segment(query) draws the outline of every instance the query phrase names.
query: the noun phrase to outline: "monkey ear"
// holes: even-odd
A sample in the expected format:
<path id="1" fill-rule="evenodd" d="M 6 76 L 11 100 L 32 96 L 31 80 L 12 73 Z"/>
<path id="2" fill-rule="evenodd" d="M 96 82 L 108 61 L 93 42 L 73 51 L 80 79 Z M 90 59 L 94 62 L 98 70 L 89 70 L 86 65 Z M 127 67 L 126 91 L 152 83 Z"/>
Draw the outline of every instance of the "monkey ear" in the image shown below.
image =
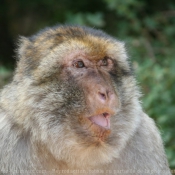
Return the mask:
<path id="1" fill-rule="evenodd" d="M 126 49 L 125 46 L 126 48 L 125 44 L 126 46 L 125 42 L 120 42 L 121 46 L 124 50 Z"/>
<path id="2" fill-rule="evenodd" d="M 123 57 L 123 59 L 128 60 L 129 57 L 128 56 L 127 52 L 126 43 L 125 42 L 121 42 L 121 50 Z"/>
<path id="3" fill-rule="evenodd" d="M 16 74 L 14 77 L 14 78 L 16 81 L 20 81 L 23 76 L 27 73 L 29 72 L 26 70 L 30 70 L 32 65 L 29 63 L 30 64 L 26 64 L 29 62 L 30 58 L 30 54 L 32 51 L 31 46 L 32 48 L 32 43 L 28 38 L 21 36 L 20 36 L 17 44 L 18 48 L 16 50 L 17 65 Z"/>
<path id="4" fill-rule="evenodd" d="M 21 36 L 20 35 L 18 42 L 18 47 L 17 51 L 18 59 L 20 59 L 26 55 L 28 49 L 30 48 L 31 44 L 30 40 L 28 38 Z"/>
<path id="5" fill-rule="evenodd" d="M 115 46 L 116 47 L 112 49 L 115 51 L 115 54 L 116 52 L 119 58 L 117 59 L 121 59 L 121 62 L 127 62 L 128 58 L 127 50 L 125 42 L 117 41 Z"/>

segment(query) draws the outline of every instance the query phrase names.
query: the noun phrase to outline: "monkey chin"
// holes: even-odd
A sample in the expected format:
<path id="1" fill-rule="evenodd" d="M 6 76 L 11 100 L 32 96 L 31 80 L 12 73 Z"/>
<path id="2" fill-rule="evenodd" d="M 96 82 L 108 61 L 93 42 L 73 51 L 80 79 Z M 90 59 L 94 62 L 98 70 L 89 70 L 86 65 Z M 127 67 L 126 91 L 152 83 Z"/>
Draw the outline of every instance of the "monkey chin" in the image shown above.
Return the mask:
<path id="1" fill-rule="evenodd" d="M 82 117 L 80 121 L 81 124 L 88 134 L 89 135 L 91 136 L 93 142 L 97 144 L 99 144 L 106 141 L 111 132 L 110 127 L 110 119 L 111 115 L 107 112 L 103 112 L 103 113 L 93 115 L 89 117 Z"/>

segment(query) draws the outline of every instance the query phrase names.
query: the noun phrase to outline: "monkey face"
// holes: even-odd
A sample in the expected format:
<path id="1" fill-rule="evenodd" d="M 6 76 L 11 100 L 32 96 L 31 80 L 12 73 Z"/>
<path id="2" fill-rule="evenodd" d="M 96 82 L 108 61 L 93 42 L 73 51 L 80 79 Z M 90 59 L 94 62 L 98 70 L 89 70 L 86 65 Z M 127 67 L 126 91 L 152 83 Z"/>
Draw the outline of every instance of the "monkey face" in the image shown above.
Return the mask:
<path id="1" fill-rule="evenodd" d="M 138 118 L 132 114 L 139 109 L 137 90 L 130 66 L 127 60 L 126 52 L 123 43 L 114 39 L 103 32 L 87 28 L 75 27 L 57 27 L 48 29 L 28 39 L 22 39 L 22 43 L 18 53 L 20 58 L 14 81 L 21 83 L 21 86 L 26 87 L 24 91 L 27 103 L 24 103 L 30 111 L 30 116 L 27 121 L 30 121 L 30 128 L 32 125 L 34 136 L 44 144 L 45 144 L 55 157 L 60 160 L 69 161 L 69 152 L 72 156 L 72 159 L 78 159 L 85 160 L 86 155 L 89 155 L 86 161 L 90 164 L 109 162 L 114 157 L 118 156 L 119 149 L 125 144 L 130 135 L 130 131 L 134 129 L 138 122 Z M 82 157 L 77 157 L 76 153 L 83 151 Z"/>
<path id="2" fill-rule="evenodd" d="M 81 136 L 87 138 L 92 141 L 103 141 L 107 138 L 110 133 L 110 121 L 112 116 L 116 113 L 119 106 L 119 101 L 115 90 L 114 89 L 110 76 L 110 72 L 113 68 L 114 65 L 112 60 L 106 56 L 101 59 L 96 59 L 92 58 L 97 56 L 96 55 L 84 54 L 83 51 L 79 51 L 72 54 L 68 55 L 63 64 L 64 66 L 62 74 L 63 78 L 69 80 L 69 82 L 73 81 L 75 82 L 70 84 L 77 84 L 78 91 L 82 92 L 83 96 L 81 100 L 81 108 L 76 110 L 80 111 L 80 114 L 77 115 L 75 120 L 78 126 L 73 122 L 73 127 L 75 131 L 81 132 Z M 74 106 L 74 97 L 72 100 L 72 106 Z M 79 110 L 83 107 L 83 111 Z M 69 79 L 70 76 L 72 80 Z M 81 99 L 76 99 L 79 101 Z"/>

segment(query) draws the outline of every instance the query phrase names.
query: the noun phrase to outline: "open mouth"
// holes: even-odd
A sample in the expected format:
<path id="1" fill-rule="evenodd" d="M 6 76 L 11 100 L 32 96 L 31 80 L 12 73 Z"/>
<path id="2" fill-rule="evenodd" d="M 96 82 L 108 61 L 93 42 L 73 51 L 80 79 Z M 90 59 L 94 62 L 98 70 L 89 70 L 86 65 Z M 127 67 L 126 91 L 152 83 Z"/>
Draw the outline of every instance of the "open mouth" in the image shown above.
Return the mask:
<path id="1" fill-rule="evenodd" d="M 109 129 L 110 127 L 110 114 L 105 112 L 104 113 L 97 115 L 89 117 L 88 118 L 91 122 L 95 124 L 104 128 Z"/>

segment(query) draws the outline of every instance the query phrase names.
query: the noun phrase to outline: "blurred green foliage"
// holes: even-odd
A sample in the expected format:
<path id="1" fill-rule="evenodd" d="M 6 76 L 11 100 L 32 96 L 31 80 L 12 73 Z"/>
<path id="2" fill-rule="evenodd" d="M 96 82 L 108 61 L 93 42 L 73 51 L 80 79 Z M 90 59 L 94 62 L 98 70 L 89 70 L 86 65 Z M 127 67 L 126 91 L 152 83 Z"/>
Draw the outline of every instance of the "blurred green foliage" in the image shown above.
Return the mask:
<path id="1" fill-rule="evenodd" d="M 83 1 L 81 0 L 25 0 L 2 0 L 0 8 L 0 39 L 0 87 L 5 84 L 6 84 L 12 74 L 9 68 L 13 68 L 14 62 L 16 62 L 12 58 L 14 48 L 15 48 L 13 44 L 19 34 L 27 36 L 32 34 L 41 28 L 59 23 L 87 25 L 92 27 L 99 28 L 116 37 L 120 40 L 125 40 L 130 58 L 133 62 L 133 66 L 143 95 L 142 99 L 144 110 L 153 118 L 154 118 L 162 134 L 166 149 L 167 154 L 171 168 L 175 168 L 175 0 L 169 0 L 164 1 L 154 0 L 94 0 Z"/>

